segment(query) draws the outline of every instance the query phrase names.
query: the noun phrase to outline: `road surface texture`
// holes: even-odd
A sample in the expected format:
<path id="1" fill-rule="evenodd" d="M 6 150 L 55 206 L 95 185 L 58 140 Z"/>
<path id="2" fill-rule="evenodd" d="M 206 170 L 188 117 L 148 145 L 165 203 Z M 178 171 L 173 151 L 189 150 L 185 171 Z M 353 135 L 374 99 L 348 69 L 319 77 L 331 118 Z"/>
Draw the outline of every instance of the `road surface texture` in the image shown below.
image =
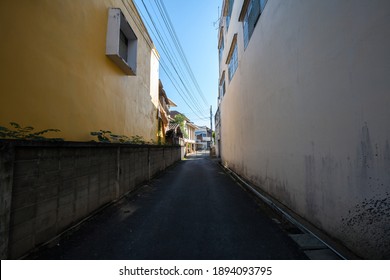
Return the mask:
<path id="1" fill-rule="evenodd" d="M 61 238 L 54 245 L 44 247 L 37 252 L 28 256 L 27 259 L 54 259 L 129 260 L 133 259 L 144 260 L 156 259 L 187 260 L 270 259 L 307 259 L 306 255 L 284 230 L 267 215 L 255 200 L 228 175 L 222 169 L 217 163 L 204 154 L 199 154 L 188 158 L 172 167 L 131 196 L 126 197 L 105 209 L 81 225 L 77 229 Z"/>

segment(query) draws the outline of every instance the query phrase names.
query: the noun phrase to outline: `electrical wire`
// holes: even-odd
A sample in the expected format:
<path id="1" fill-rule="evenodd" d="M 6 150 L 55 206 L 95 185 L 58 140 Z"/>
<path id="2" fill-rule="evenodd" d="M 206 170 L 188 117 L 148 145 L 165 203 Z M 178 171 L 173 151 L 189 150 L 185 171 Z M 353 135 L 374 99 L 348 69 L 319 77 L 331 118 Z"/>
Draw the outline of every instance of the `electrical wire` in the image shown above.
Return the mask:
<path id="1" fill-rule="evenodd" d="M 137 9 L 152 34 L 154 38 L 161 48 L 160 63 L 162 69 L 180 96 L 191 111 L 198 119 L 207 119 L 205 112 L 207 112 L 207 102 L 191 68 L 186 57 L 166 8 L 162 1 L 154 0 L 159 13 L 159 15 L 150 3 L 149 9 L 143 0 L 141 0 L 142 4 L 147 15 L 147 19 L 143 14 L 139 8 L 135 3 Z M 155 17 L 151 16 L 153 11 Z"/>
<path id="2" fill-rule="evenodd" d="M 170 30 L 172 30 L 173 36 L 173 37 L 177 43 L 179 51 L 179 53 L 181 53 L 182 58 L 189 73 L 193 82 L 195 85 L 197 89 L 199 94 L 204 102 L 204 103 L 207 107 L 207 102 L 205 97 L 197 81 L 189 64 L 187 59 L 180 42 L 178 38 L 175 30 L 173 26 L 163 1 L 159 0 L 155 0 L 156 4 L 160 3 L 162 7 L 163 11 L 163 12 L 168 20 L 168 25 Z"/>
<path id="3" fill-rule="evenodd" d="M 163 58 L 160 62 L 164 72 L 165 72 L 182 98 L 190 109 L 195 113 L 198 117 L 200 115 L 196 112 L 201 110 L 199 106 L 194 98 L 190 93 L 188 88 L 182 79 L 182 75 L 178 71 L 171 57 L 171 52 L 167 48 L 166 44 L 150 13 L 145 4 L 143 0 L 142 1 L 145 6 L 146 11 L 149 17 L 154 28 L 150 30 L 156 37 L 158 42 L 160 42 L 162 49 L 165 53 L 168 59 L 172 66 L 177 78 L 180 80 L 181 84 L 177 82 L 177 80 L 170 70 L 170 68 L 165 64 L 165 60 Z M 190 97 L 189 100 L 184 97 L 183 93 Z M 188 103 L 192 101 L 192 106 Z M 181 88 L 184 87 L 184 90 Z M 192 108 L 195 107 L 195 110 Z M 142 14 L 141 12 L 141 16 L 143 16 Z"/>

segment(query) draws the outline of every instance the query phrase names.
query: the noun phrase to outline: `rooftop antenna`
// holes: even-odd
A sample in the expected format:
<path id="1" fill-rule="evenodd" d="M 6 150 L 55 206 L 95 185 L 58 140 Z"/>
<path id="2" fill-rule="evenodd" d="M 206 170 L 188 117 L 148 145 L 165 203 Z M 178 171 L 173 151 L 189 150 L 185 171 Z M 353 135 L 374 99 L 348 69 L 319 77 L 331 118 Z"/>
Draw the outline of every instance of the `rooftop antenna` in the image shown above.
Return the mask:
<path id="1" fill-rule="evenodd" d="M 218 6 L 218 11 L 217 20 L 214 22 L 213 23 L 214 28 L 218 22 L 219 25 L 220 17 L 220 6 Z"/>

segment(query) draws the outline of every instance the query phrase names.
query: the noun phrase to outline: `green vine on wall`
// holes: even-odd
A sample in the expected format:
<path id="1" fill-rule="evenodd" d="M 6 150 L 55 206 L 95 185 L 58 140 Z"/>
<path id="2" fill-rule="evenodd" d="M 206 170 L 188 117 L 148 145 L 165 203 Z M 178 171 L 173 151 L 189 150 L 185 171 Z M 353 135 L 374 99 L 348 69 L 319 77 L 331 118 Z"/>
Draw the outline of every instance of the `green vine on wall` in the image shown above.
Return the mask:
<path id="1" fill-rule="evenodd" d="M 97 137 L 99 142 L 104 143 L 111 143 L 132 144 L 137 144 L 141 145 L 146 144 L 156 144 L 155 141 L 151 140 L 150 142 L 146 141 L 143 137 L 138 135 L 129 137 L 124 135 L 120 135 L 114 134 L 110 131 L 106 130 L 99 130 L 101 131 L 91 132 L 90 134 Z"/>
<path id="2" fill-rule="evenodd" d="M 58 129 L 47 129 L 35 132 L 34 133 L 34 128 L 31 126 L 22 127 L 22 126 L 15 122 L 10 122 L 11 128 L 0 126 L 0 139 L 7 139 L 30 140 L 42 140 L 59 141 L 63 141 L 63 139 L 61 138 L 47 138 L 43 136 L 45 134 L 51 132 L 60 132 L 60 130 Z"/>
<path id="3" fill-rule="evenodd" d="M 186 116 L 185 118 L 185 116 L 181 114 L 176 114 L 178 115 L 175 115 L 173 123 L 179 124 L 180 129 L 184 137 L 184 138 L 188 138 L 188 135 L 185 129 Z"/>

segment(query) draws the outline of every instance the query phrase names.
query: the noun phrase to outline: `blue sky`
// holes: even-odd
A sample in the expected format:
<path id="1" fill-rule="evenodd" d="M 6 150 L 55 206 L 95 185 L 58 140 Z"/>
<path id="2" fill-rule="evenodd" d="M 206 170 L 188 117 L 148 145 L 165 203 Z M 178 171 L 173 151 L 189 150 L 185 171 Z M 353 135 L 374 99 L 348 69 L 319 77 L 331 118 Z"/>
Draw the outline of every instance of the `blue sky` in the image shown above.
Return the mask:
<path id="1" fill-rule="evenodd" d="M 171 109 L 184 113 L 192 122 L 198 125 L 205 125 L 210 126 L 210 104 L 213 108 L 213 128 L 214 126 L 214 115 L 217 108 L 218 80 L 218 54 L 217 45 L 218 19 L 222 0 L 139 0 L 134 0 L 157 49 L 161 57 L 160 66 L 160 78 L 163 82 L 164 88 L 169 98 L 175 102 L 179 107 Z M 174 54 L 175 48 L 175 44 L 170 42 L 169 33 L 164 24 L 164 20 L 160 13 L 157 5 L 160 1 L 160 9 L 162 1 L 165 7 L 189 65 L 203 95 L 203 99 L 195 84 L 185 70 L 185 64 L 178 65 L 175 63 L 177 71 L 193 96 L 191 97 L 185 94 L 189 91 L 181 90 L 180 86 L 184 87 L 177 78 L 172 82 L 172 78 L 176 75 L 174 69 L 166 72 L 171 72 L 171 79 L 167 75 L 161 65 L 165 64 L 165 69 L 169 68 L 169 61 L 171 61 L 164 50 L 169 50 L 171 45 Z M 160 30 L 160 36 L 167 40 L 164 45 L 159 38 L 154 26 L 155 26 Z M 153 19 L 154 25 L 148 16 L 148 12 Z M 177 55 L 178 60 L 180 64 L 180 56 Z M 145 10 L 144 4 L 148 10 Z"/>

